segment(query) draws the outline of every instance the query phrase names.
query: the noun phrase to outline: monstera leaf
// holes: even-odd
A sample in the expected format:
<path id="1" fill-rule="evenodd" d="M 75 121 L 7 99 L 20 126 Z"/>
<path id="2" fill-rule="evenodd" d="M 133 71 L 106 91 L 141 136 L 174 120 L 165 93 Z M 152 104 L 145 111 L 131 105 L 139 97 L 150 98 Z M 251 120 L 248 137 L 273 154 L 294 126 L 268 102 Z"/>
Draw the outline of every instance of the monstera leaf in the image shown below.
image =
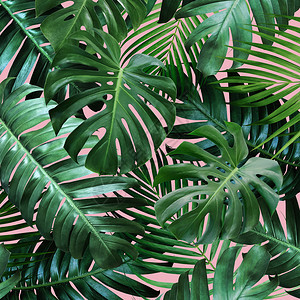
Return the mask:
<path id="1" fill-rule="evenodd" d="M 86 30 L 90 31 L 94 28 L 102 28 L 99 16 L 99 12 L 104 18 L 110 32 L 116 39 L 120 41 L 126 37 L 127 31 L 126 23 L 122 16 L 121 12 L 113 0 L 98 1 L 88 0 L 76 0 L 72 4 L 53 13 L 43 22 L 41 27 L 42 31 L 53 47 L 57 51 L 66 41 L 71 34 L 79 30 L 84 26 Z M 118 0 L 118 1 L 122 8 L 124 7 L 130 18 L 132 24 L 135 30 L 141 23 L 146 15 L 146 7 L 142 0 Z M 36 0 L 36 12 L 38 16 L 46 12 L 60 4 L 66 2 L 62 0 L 54 0 L 50 1 Z"/>
<path id="2" fill-rule="evenodd" d="M 46 81 L 45 96 L 48 102 L 64 85 L 74 81 L 85 82 L 98 82 L 99 86 L 79 94 L 68 99 L 50 111 L 54 129 L 57 133 L 63 124 L 77 111 L 87 105 L 97 101 L 104 101 L 103 109 L 76 128 L 66 140 L 65 148 L 74 160 L 84 145 L 86 141 L 97 129 L 105 128 L 105 134 L 89 153 L 86 162 L 86 167 L 95 172 L 103 174 L 115 174 L 120 167 L 120 173 L 125 173 L 144 163 L 151 158 L 151 142 L 157 149 L 166 136 L 161 119 L 166 122 L 168 130 L 172 128 L 175 117 L 175 109 L 173 104 L 159 94 L 158 90 L 169 95 L 175 100 L 176 88 L 171 78 L 160 77 L 146 74 L 143 69 L 153 66 L 163 67 L 162 63 L 156 58 L 140 54 L 133 56 L 126 68 L 121 68 L 119 63 L 120 49 L 116 40 L 109 35 L 96 29 L 97 40 L 90 34 L 83 31 L 75 34 L 72 38 L 79 41 L 84 41 L 100 55 L 100 59 L 77 47 L 73 46 L 63 47 L 55 57 L 53 64 L 60 67 L 60 69 L 50 73 Z M 152 105 L 160 113 L 161 117 L 154 113 L 148 103 Z M 121 155 L 118 159 L 116 140 L 119 142 Z M 142 120 L 151 136 L 147 135 L 140 120 Z M 101 39 L 105 42 L 106 48 L 102 46 Z"/>
<path id="3" fill-rule="evenodd" d="M 91 174 L 83 165 L 84 157 L 80 158 L 77 165 L 62 147 L 66 135 L 83 121 L 74 118 L 70 119 L 64 126 L 61 131 L 62 136 L 56 137 L 49 120 L 48 110 L 53 106 L 53 102 L 47 108 L 43 99 L 33 99 L 18 103 L 25 95 L 42 89 L 28 85 L 24 85 L 2 100 L 0 107 L 0 115 L 1 119 L 0 158 L 1 172 L 0 177 L 1 183 L 10 200 L 21 212 L 23 217 L 29 224 L 33 224 L 33 218 L 36 204 L 39 202 L 36 218 L 36 224 L 38 229 L 45 238 L 54 240 L 57 247 L 62 250 L 69 252 L 76 258 L 81 258 L 87 247 L 98 265 L 105 268 L 117 266 L 122 263 L 122 256 L 124 252 L 133 258 L 137 257 L 137 252 L 129 242 L 108 233 L 125 231 L 127 232 L 143 234 L 144 230 L 142 226 L 128 220 L 99 215 L 119 208 L 144 204 L 143 199 L 113 198 L 101 197 L 102 194 L 131 187 L 136 183 L 133 179 L 109 176 L 89 178 L 81 178 Z M 95 139 L 90 139 L 86 144 L 87 149 L 95 144 Z M 10 79 L 6 79 L 1 86 L 2 90 Z M 35 130 L 31 129 L 38 124 L 42 128 Z M 48 121 L 47 126 L 43 122 Z"/>
<path id="4" fill-rule="evenodd" d="M 267 159 L 256 157 L 251 158 L 244 164 L 244 160 L 248 154 L 248 149 L 240 126 L 234 123 L 226 123 L 227 129 L 233 136 L 234 142 L 231 148 L 221 133 L 213 127 L 208 125 L 196 130 L 191 134 L 207 138 L 217 145 L 221 152 L 221 157 L 217 157 L 191 143 L 183 142 L 171 155 L 180 155 L 195 161 L 203 161 L 206 165 L 202 167 L 198 167 L 192 164 L 182 164 L 162 167 L 155 180 L 154 184 L 181 178 L 190 178 L 201 181 L 201 185 L 195 186 L 190 186 L 171 192 L 159 200 L 155 205 L 156 216 L 160 224 L 169 223 L 168 228 L 177 238 L 191 242 L 198 238 L 197 243 L 212 243 L 219 235 L 224 239 L 229 239 L 252 229 L 259 222 L 259 206 L 255 194 L 256 190 L 263 197 L 269 210 L 272 214 L 276 208 L 279 198 L 275 191 L 262 180 L 266 178 L 273 181 L 278 190 L 282 183 L 281 171 L 278 163 Z M 194 208 L 175 220 L 172 218 L 175 213 L 191 201 Z M 209 218 L 205 231 L 202 235 L 202 222 L 208 214 Z"/>
<path id="5" fill-rule="evenodd" d="M 251 299 L 256 300 L 263 299 L 273 292 L 277 286 L 278 282 L 277 278 L 271 279 L 269 282 L 254 286 L 265 274 L 268 266 L 271 255 L 262 247 L 254 246 L 250 250 L 244 257 L 243 261 L 237 270 L 235 283 L 233 283 L 234 277 L 234 265 L 236 256 L 241 247 L 232 247 L 226 250 L 222 255 L 217 265 L 213 282 L 213 299 L 220 300 L 226 300 Z M 200 260 L 195 266 L 192 275 L 191 288 L 189 285 L 188 272 L 182 274 L 179 279 L 178 283 L 174 284 L 171 290 L 166 293 L 163 300 L 209 300 L 210 296 L 204 260 Z"/>
<path id="6" fill-rule="evenodd" d="M 186 5 L 175 14 L 175 18 L 182 18 L 216 12 L 207 19 L 202 22 L 191 34 L 186 41 L 186 46 L 189 47 L 197 41 L 205 37 L 206 35 L 211 34 L 201 51 L 198 61 L 198 69 L 206 76 L 216 74 L 222 65 L 228 49 L 226 45 L 229 45 L 229 28 L 231 33 L 234 46 L 249 50 L 251 45 L 246 44 L 252 41 L 252 33 L 241 29 L 251 29 L 251 25 L 250 10 L 246 1 L 242 0 L 231 0 L 227 1 L 219 0 L 196 0 Z M 258 28 L 263 34 L 266 29 L 275 30 L 275 19 L 277 24 L 281 24 L 287 24 L 287 20 L 277 15 L 292 15 L 299 9 L 299 2 L 293 1 L 263 0 L 250 0 L 249 2 L 253 16 L 257 24 L 264 27 Z M 233 52 L 233 57 L 239 59 L 247 59 L 248 54 L 235 49 Z M 273 44 L 268 40 L 263 38 L 263 44 Z M 285 30 L 287 29 L 282 25 L 280 29 Z M 237 62 L 234 66 L 238 66 Z"/>

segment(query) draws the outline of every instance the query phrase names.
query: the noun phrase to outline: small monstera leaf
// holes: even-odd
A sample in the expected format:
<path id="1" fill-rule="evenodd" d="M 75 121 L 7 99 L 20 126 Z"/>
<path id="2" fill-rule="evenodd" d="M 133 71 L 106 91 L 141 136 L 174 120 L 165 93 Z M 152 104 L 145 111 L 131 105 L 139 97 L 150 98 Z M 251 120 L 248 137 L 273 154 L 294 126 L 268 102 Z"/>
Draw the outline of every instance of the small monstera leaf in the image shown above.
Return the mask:
<path id="1" fill-rule="evenodd" d="M 224 239 L 230 239 L 250 230 L 258 223 L 260 210 L 255 193 L 258 192 L 263 198 L 271 214 L 275 211 L 279 198 L 278 194 L 262 179 L 266 178 L 273 181 L 279 190 L 283 180 L 280 168 L 277 162 L 267 159 L 256 157 L 251 158 L 244 163 L 244 159 L 248 156 L 248 149 L 240 126 L 234 123 L 226 122 L 227 131 L 233 135 L 234 143 L 231 148 L 219 130 L 210 125 L 204 126 L 191 133 L 194 135 L 204 137 L 214 142 L 221 152 L 221 157 L 215 156 L 191 143 L 184 142 L 175 150 L 169 154 L 174 155 L 184 155 L 194 161 L 203 161 L 206 165 L 200 168 L 192 164 L 180 164 L 161 168 L 155 180 L 154 185 L 167 181 L 184 178 L 200 180 L 200 185 L 185 187 L 174 191 L 161 198 L 154 206 L 159 224 L 165 224 L 168 220 L 168 229 L 178 238 L 192 243 L 196 238 L 199 243 L 211 243 L 219 236 Z M 175 220 L 173 216 L 185 205 L 192 201 L 192 209 Z M 209 216 L 206 230 L 202 233 L 204 220 L 207 215 Z"/>
<path id="2" fill-rule="evenodd" d="M 169 78 L 146 74 L 145 69 L 154 66 L 165 67 L 158 59 L 146 55 L 138 54 L 133 56 L 126 67 L 120 68 L 120 48 L 116 40 L 108 34 L 99 30 L 95 30 L 96 38 L 84 31 L 76 33 L 72 38 L 84 42 L 100 55 L 100 59 L 76 46 L 69 45 L 61 48 L 54 59 L 53 64 L 61 68 L 50 73 L 46 81 L 45 92 L 45 97 L 48 102 L 64 85 L 73 82 L 81 82 L 86 83 L 97 82 L 100 86 L 85 91 L 69 98 L 50 111 L 51 118 L 54 130 L 58 133 L 64 123 L 74 115 L 77 111 L 90 104 L 100 101 L 104 102 L 103 109 L 85 121 L 72 132 L 66 141 L 65 148 L 71 157 L 75 160 L 88 138 L 101 128 L 105 130 L 105 134 L 89 153 L 86 162 L 86 167 L 95 172 L 103 174 L 116 174 L 119 167 L 121 173 L 126 173 L 148 161 L 152 157 L 151 143 L 156 150 L 164 140 L 166 136 L 162 121 L 166 123 L 169 131 L 171 130 L 175 120 L 175 105 L 159 94 L 168 95 L 175 100 L 176 96 L 176 87 L 173 81 Z M 119 157 L 117 150 L 117 140 L 120 146 L 121 156 Z M 154 113 L 153 107 L 160 113 L 161 117 Z M 147 131 L 143 126 L 144 122 Z M 103 46 L 103 40 L 106 46 Z"/>
<path id="3" fill-rule="evenodd" d="M 234 300 L 243 299 L 252 300 L 264 299 L 275 290 L 278 284 L 278 278 L 271 278 L 270 281 L 254 286 L 265 274 L 270 260 L 271 256 L 263 247 L 257 246 L 253 246 L 245 256 L 241 264 L 237 270 L 235 284 L 233 284 L 234 278 L 234 266 L 237 254 L 241 248 L 239 247 L 232 247 L 228 249 L 223 253 L 218 262 L 216 268 L 213 283 L 213 299 L 218 300 Z M 191 285 L 189 286 L 188 272 L 183 273 L 180 277 L 178 282 L 173 285 L 171 290 L 166 293 L 163 300 L 210 300 L 208 284 L 210 283 L 206 273 L 205 260 L 200 260 L 195 266 L 192 275 Z"/>

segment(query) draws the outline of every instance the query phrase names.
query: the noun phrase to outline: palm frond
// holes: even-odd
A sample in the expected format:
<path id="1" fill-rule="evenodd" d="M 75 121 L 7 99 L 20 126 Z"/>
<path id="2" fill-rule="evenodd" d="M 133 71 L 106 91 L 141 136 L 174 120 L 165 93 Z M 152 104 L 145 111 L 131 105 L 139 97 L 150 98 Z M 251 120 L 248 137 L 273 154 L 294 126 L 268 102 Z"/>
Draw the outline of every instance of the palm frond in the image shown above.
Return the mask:
<path id="1" fill-rule="evenodd" d="M 299 102 L 300 89 L 299 78 L 300 80 L 299 66 L 300 40 L 298 36 L 299 30 L 298 26 L 284 25 L 284 28 L 291 31 L 290 33 L 265 27 L 265 33 L 250 31 L 278 45 L 267 45 L 256 43 L 245 43 L 248 45 L 256 48 L 257 50 L 252 49 L 250 50 L 239 48 L 239 50 L 245 53 L 251 54 L 255 59 L 246 59 L 228 58 L 234 61 L 246 64 L 250 67 L 229 70 L 229 72 L 238 72 L 246 75 L 238 76 L 231 76 L 217 82 L 234 84 L 243 83 L 243 85 L 238 85 L 220 88 L 224 91 L 228 91 L 232 93 L 244 93 L 246 96 L 238 99 L 231 104 L 243 107 L 263 107 L 279 101 L 283 101 L 282 105 L 275 109 L 266 116 L 256 121 L 253 125 L 269 124 L 273 124 L 285 119 L 289 118 L 285 125 L 274 131 L 256 147 L 260 147 L 271 140 L 287 132 L 292 136 L 289 142 L 282 146 L 276 155 L 281 153 L 294 142 L 299 141 L 299 130 L 290 130 L 288 128 L 299 127 L 299 115 L 298 111 L 300 107 Z M 300 21 L 300 18 L 294 17 L 288 17 L 289 20 Z"/>
<path id="2" fill-rule="evenodd" d="M 23 265 L 19 267 L 22 278 L 18 285 L 10 292 L 12 293 L 1 299 L 13 299 L 16 297 L 35 299 L 42 298 L 47 299 L 109 299 L 119 300 L 123 298 L 118 296 L 119 292 L 136 296 L 151 297 L 157 296 L 158 292 L 151 288 L 135 280 L 124 274 L 122 266 L 114 270 L 108 270 L 100 268 L 94 263 L 89 251 L 85 251 L 82 259 L 78 260 L 71 257 L 70 253 L 66 253 L 56 248 L 53 242 L 44 240 L 36 247 L 36 243 L 40 240 L 36 238 L 34 239 L 22 239 L 20 242 L 20 248 L 23 253 L 33 253 L 26 258 L 21 258 L 15 257 L 10 263 L 11 267 L 7 270 L 13 273 L 15 269 L 14 265 Z M 35 242 L 35 244 L 25 246 L 26 243 Z M 126 263 L 130 264 L 128 258 Z M 74 290 L 74 285 L 78 290 Z"/>
<path id="3" fill-rule="evenodd" d="M 266 273 L 270 275 L 274 275 L 278 276 L 280 286 L 289 289 L 287 292 L 296 297 L 300 298 L 300 289 L 299 285 L 300 275 L 300 263 L 299 259 L 300 255 L 300 232 L 299 227 L 300 214 L 299 205 L 296 197 L 288 199 L 284 202 L 285 210 L 285 225 L 277 211 L 271 216 L 266 209 L 264 204 L 260 201 L 262 209 L 262 213 L 264 218 L 264 226 L 259 225 L 248 233 L 246 233 L 233 240 L 240 243 L 251 244 L 267 242 L 264 246 L 272 256 L 271 260 Z"/>
<path id="4" fill-rule="evenodd" d="M 24 85 L 2 100 L 0 108 L 1 124 L 1 136 L 0 140 L 1 148 L 0 158 L 1 168 L 0 178 L 2 186 L 7 193 L 11 202 L 15 204 L 28 224 L 33 224 L 34 219 L 35 205 L 39 203 L 36 219 L 36 226 L 45 238 L 54 240 L 59 249 L 69 252 L 76 258 L 81 258 L 87 246 L 97 264 L 103 267 L 112 267 L 122 264 L 122 258 L 118 252 L 121 251 L 136 259 L 137 252 L 130 243 L 107 233 L 121 231 L 143 234 L 144 230 L 142 226 L 124 219 L 117 219 L 107 216 L 99 216 L 113 210 L 123 201 L 125 206 L 143 205 L 146 201 L 138 199 L 101 198 L 101 194 L 131 187 L 136 183 L 133 179 L 109 176 L 89 178 L 81 178 L 91 174 L 82 164 L 85 157 L 80 157 L 78 165 L 69 157 L 62 146 L 66 140 L 65 136 L 83 121 L 74 118 L 70 119 L 62 128 L 60 137 L 56 137 L 50 123 L 36 130 L 29 131 L 35 126 L 49 120 L 48 110 L 53 107 L 53 103 L 46 107 L 44 101 L 39 98 L 17 103 L 27 94 L 40 90 L 40 88 L 28 85 Z M 99 140 L 95 136 L 85 143 L 87 148 L 92 146 Z M 3 90 L 9 78 L 0 86 Z"/>

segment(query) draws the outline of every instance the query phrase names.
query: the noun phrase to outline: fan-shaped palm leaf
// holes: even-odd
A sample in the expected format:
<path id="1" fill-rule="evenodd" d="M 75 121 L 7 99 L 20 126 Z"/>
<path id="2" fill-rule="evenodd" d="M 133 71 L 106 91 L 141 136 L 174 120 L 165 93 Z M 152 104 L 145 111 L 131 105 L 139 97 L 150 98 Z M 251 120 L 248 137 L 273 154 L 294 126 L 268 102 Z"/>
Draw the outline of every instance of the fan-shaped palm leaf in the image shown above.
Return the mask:
<path id="1" fill-rule="evenodd" d="M 145 202 L 139 199 L 97 198 L 101 194 L 130 187 L 134 184 L 134 180 L 120 177 L 99 177 L 82 179 L 78 178 L 91 174 L 82 164 L 82 157 L 77 165 L 70 159 L 62 146 L 65 140 L 61 135 L 57 140 L 50 123 L 40 129 L 25 133 L 29 129 L 49 119 L 48 110 L 42 99 L 34 99 L 16 104 L 27 94 L 40 90 L 40 88 L 24 85 L 12 93 L 8 98 L 4 99 L 0 107 L 1 121 L 1 151 L 0 155 L 1 169 L 1 183 L 11 201 L 18 207 L 27 223 L 32 224 L 35 205 L 40 201 L 36 219 L 36 223 L 39 230 L 47 239 L 53 238 L 58 248 L 70 252 L 74 257 L 79 258 L 83 255 L 84 249 L 88 247 L 97 264 L 105 268 L 119 265 L 122 261 L 119 251 L 125 252 L 132 257 L 136 257 L 137 253 L 130 243 L 104 232 L 115 232 L 122 231 L 143 234 L 142 226 L 125 220 L 108 217 L 91 216 L 91 214 L 107 213 L 120 205 L 131 206 Z M 62 135 L 67 134 L 82 122 L 72 117 L 61 130 Z M 95 144 L 95 140 L 90 139 L 85 146 L 90 147 Z M 0 86 L 3 89 L 7 80 Z"/>
<path id="2" fill-rule="evenodd" d="M 90 135 L 102 127 L 106 130 L 105 134 L 87 155 L 86 167 L 101 174 L 115 174 L 120 167 L 120 173 L 125 173 L 142 164 L 151 158 L 151 142 L 156 149 L 163 141 L 166 135 L 160 118 L 151 110 L 146 101 L 156 108 L 166 123 L 169 131 L 172 127 L 175 117 L 175 110 L 174 105 L 151 88 L 153 87 L 175 99 L 176 87 L 170 78 L 153 76 L 145 73 L 144 69 L 150 66 L 158 66 L 163 67 L 162 63 L 156 58 L 140 54 L 133 57 L 124 69 L 119 65 L 120 51 L 119 45 L 113 37 L 101 31 L 95 31 L 97 39 L 84 31 L 74 34 L 73 39 L 85 42 L 97 52 L 101 57 L 100 59 L 75 46 L 63 47 L 54 60 L 54 65 L 59 65 L 62 69 L 50 73 L 46 81 L 45 95 L 48 101 L 58 92 L 61 87 L 73 81 L 86 82 L 99 82 L 99 86 L 82 93 L 63 102 L 50 112 L 54 129 L 57 133 L 64 122 L 78 110 L 87 105 L 100 100 L 104 101 L 105 105 L 103 109 L 95 115 L 84 122 L 73 131 L 66 141 L 65 148 L 74 160 Z M 150 134 L 151 138 L 146 135 L 145 130 L 138 119 L 141 118 Z M 118 159 L 116 140 L 120 143 L 121 158 Z M 78 63 L 82 64 L 86 70 L 75 68 Z M 105 42 L 107 48 L 103 47 L 100 40 Z"/>
<path id="3" fill-rule="evenodd" d="M 213 299 L 219 300 L 256 299 L 263 299 L 275 290 L 278 283 L 278 279 L 271 279 L 269 282 L 253 287 L 265 274 L 271 256 L 264 248 L 257 246 L 253 246 L 245 256 L 241 264 L 237 270 L 236 280 L 233 284 L 234 274 L 234 266 L 236 255 L 240 248 L 238 247 L 232 247 L 226 250 L 221 256 L 216 268 L 215 276 L 213 282 Z M 188 272 L 182 274 L 179 279 L 178 283 L 174 284 L 171 290 L 165 294 L 163 300 L 201 300 L 206 300 L 210 299 L 209 294 L 208 281 L 206 273 L 205 262 L 202 260 L 195 265 L 192 276 L 191 287 L 189 285 Z M 254 268 L 256 272 L 252 272 Z"/>
<path id="4" fill-rule="evenodd" d="M 299 123 L 299 115 L 298 111 L 300 107 L 299 102 L 300 88 L 299 81 L 300 77 L 298 64 L 300 64 L 299 56 L 300 50 L 300 40 L 296 33 L 299 33 L 299 27 L 289 25 L 281 25 L 295 33 L 289 33 L 274 29 L 264 28 L 269 34 L 257 32 L 256 34 L 276 43 L 280 46 L 272 46 L 255 43 L 248 43 L 246 44 L 257 48 L 259 50 L 248 50 L 239 48 L 240 51 L 250 54 L 258 59 L 247 60 L 232 58 L 235 61 L 247 64 L 253 67 L 245 68 L 247 67 L 230 70 L 230 72 L 237 72 L 247 74 L 243 76 L 232 76 L 221 80 L 217 83 L 247 83 L 247 85 L 241 85 L 231 86 L 227 88 L 223 87 L 222 91 L 229 91 L 232 93 L 251 93 L 256 92 L 256 93 L 237 100 L 231 104 L 242 106 L 255 107 L 265 106 L 282 99 L 284 103 L 267 116 L 257 121 L 255 124 L 267 124 L 274 123 L 289 117 L 291 118 L 285 125 L 279 128 L 271 134 L 268 138 L 261 142 L 260 146 L 281 134 L 291 127 Z M 277 155 L 299 138 L 299 131 L 291 133 L 293 136 L 288 143 L 277 152 Z M 288 18 L 300 22 L 300 18 L 292 17 Z M 277 33 L 278 37 L 272 35 Z M 260 61 L 262 58 L 264 62 Z M 288 100 L 284 99 L 291 98 Z"/>
<path id="5" fill-rule="evenodd" d="M 164 224 L 182 207 L 190 202 L 194 202 L 198 205 L 179 218 L 171 222 L 168 228 L 177 238 L 192 242 L 195 238 L 199 238 L 198 243 L 210 243 L 221 234 L 222 238 L 228 239 L 250 230 L 259 222 L 259 207 L 255 196 L 252 190 L 253 187 L 263 196 L 271 213 L 276 209 L 279 198 L 272 188 L 256 176 L 264 176 L 273 181 L 279 190 L 282 183 L 282 177 L 279 165 L 273 161 L 261 158 L 250 158 L 245 164 L 241 165 L 248 154 L 248 149 L 240 126 L 234 123 L 227 123 L 227 131 L 233 135 L 234 143 L 232 148 L 218 130 L 211 126 L 204 126 L 196 130 L 192 134 L 207 138 L 217 145 L 221 152 L 221 157 L 215 156 L 193 144 L 184 142 L 170 154 L 177 155 L 183 155 L 197 161 L 202 161 L 208 165 L 201 167 L 197 167 L 191 164 L 180 164 L 176 166 L 167 166 L 162 168 L 156 178 L 154 184 L 181 178 L 194 178 L 202 181 L 200 186 L 186 187 L 166 195 L 155 204 L 156 215 L 160 224 Z M 203 235 L 201 225 L 206 215 L 209 215 L 209 222 Z"/>
<path id="6" fill-rule="evenodd" d="M 272 275 L 277 275 L 279 279 L 279 285 L 285 288 L 294 288 L 291 290 L 286 291 L 298 298 L 300 298 L 300 288 L 299 284 L 300 280 L 300 232 L 299 228 L 300 212 L 296 197 L 294 197 L 285 201 L 285 212 L 286 224 L 282 224 L 277 211 L 271 216 L 262 202 L 261 203 L 262 211 L 264 219 L 264 227 L 258 226 L 249 232 L 242 235 L 233 241 L 248 244 L 261 243 L 267 241 L 269 242 L 264 246 L 272 256 L 269 266 L 267 270 L 267 274 Z M 286 227 L 286 234 L 285 232 L 284 227 Z"/>
<path id="7" fill-rule="evenodd" d="M 70 5 L 51 14 L 42 24 L 42 31 L 53 47 L 57 51 L 68 39 L 71 34 L 82 29 L 83 25 L 90 33 L 94 27 L 100 29 L 102 28 L 98 14 L 100 13 L 104 18 L 110 34 L 120 41 L 126 37 L 127 33 L 127 27 L 124 19 L 115 2 L 111 0 L 100 1 L 86 0 L 78 0 Z M 146 14 L 146 6 L 142 0 L 118 0 L 118 1 L 128 14 L 134 29 L 136 29 L 143 21 Z M 58 0 L 50 1 L 36 0 L 36 10 L 38 16 L 61 4 L 66 1 Z"/>
<path id="8" fill-rule="evenodd" d="M 65 253 L 55 247 L 54 243 L 49 241 L 42 241 L 39 246 L 35 249 L 35 245 L 25 246 L 32 241 L 39 242 L 38 238 L 34 239 L 24 239 L 20 241 L 20 245 L 26 245 L 18 249 L 18 252 L 31 253 L 40 255 L 33 255 L 26 258 L 20 258 L 16 257 L 11 261 L 11 265 L 24 265 L 20 268 L 22 279 L 20 282 L 5 299 L 13 299 L 16 297 L 35 299 L 39 299 L 42 297 L 46 299 L 118 299 L 122 299 L 111 289 L 136 296 L 153 297 L 157 296 L 158 292 L 147 286 L 130 278 L 123 273 L 122 265 L 115 270 L 108 270 L 102 269 L 93 264 L 93 260 L 88 251 L 85 251 L 83 258 L 79 260 L 72 258 L 69 253 Z M 72 283 L 76 286 L 80 294 L 73 288 Z M 13 272 L 16 267 L 10 267 L 9 270 Z M 128 257 L 126 262 L 130 264 Z"/>

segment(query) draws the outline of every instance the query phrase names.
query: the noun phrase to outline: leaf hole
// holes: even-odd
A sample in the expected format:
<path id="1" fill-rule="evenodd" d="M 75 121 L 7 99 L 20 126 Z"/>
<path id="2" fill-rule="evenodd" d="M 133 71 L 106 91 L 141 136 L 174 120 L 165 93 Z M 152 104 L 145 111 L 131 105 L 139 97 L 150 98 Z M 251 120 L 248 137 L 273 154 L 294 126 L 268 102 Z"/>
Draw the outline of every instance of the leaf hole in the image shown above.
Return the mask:
<path id="1" fill-rule="evenodd" d="M 114 83 L 113 81 L 108 81 L 107 84 L 108 85 L 112 86 Z"/>
<path id="2" fill-rule="evenodd" d="M 81 30 L 86 31 L 86 27 L 85 26 L 81 26 L 80 29 Z"/>
<path id="3" fill-rule="evenodd" d="M 223 203 L 225 204 L 223 205 L 228 205 L 230 200 L 229 197 L 225 197 Z"/>
<path id="4" fill-rule="evenodd" d="M 228 193 L 228 189 L 225 187 L 223 188 L 224 192 Z"/>
<path id="5" fill-rule="evenodd" d="M 217 167 L 216 168 L 216 169 L 223 173 L 225 173 L 225 170 L 223 168 Z"/>
<path id="6" fill-rule="evenodd" d="M 238 174 L 237 173 L 237 177 L 241 180 L 244 178 Z"/>
<path id="7" fill-rule="evenodd" d="M 214 182 L 220 182 L 220 179 L 216 177 L 212 176 L 208 175 L 210 176 L 207 176 L 208 179 Z"/>
<path id="8" fill-rule="evenodd" d="M 107 94 L 103 96 L 103 99 L 107 101 L 111 100 L 113 97 L 113 95 L 111 94 Z"/>
<path id="9" fill-rule="evenodd" d="M 115 75 L 115 73 L 113 72 L 107 72 L 108 75 Z"/>
<path id="10" fill-rule="evenodd" d="M 226 161 L 227 162 L 225 162 L 227 166 L 231 167 L 231 164 L 230 163 Z"/>
<path id="11" fill-rule="evenodd" d="M 125 82 L 124 86 L 126 89 L 131 90 L 131 87 L 127 84 Z"/>
<path id="12" fill-rule="evenodd" d="M 75 14 L 72 14 L 68 16 L 63 20 L 66 21 L 73 19 L 75 16 Z"/>
<path id="13" fill-rule="evenodd" d="M 230 178 L 230 182 L 233 184 L 236 184 L 235 180 L 231 179 Z"/>

